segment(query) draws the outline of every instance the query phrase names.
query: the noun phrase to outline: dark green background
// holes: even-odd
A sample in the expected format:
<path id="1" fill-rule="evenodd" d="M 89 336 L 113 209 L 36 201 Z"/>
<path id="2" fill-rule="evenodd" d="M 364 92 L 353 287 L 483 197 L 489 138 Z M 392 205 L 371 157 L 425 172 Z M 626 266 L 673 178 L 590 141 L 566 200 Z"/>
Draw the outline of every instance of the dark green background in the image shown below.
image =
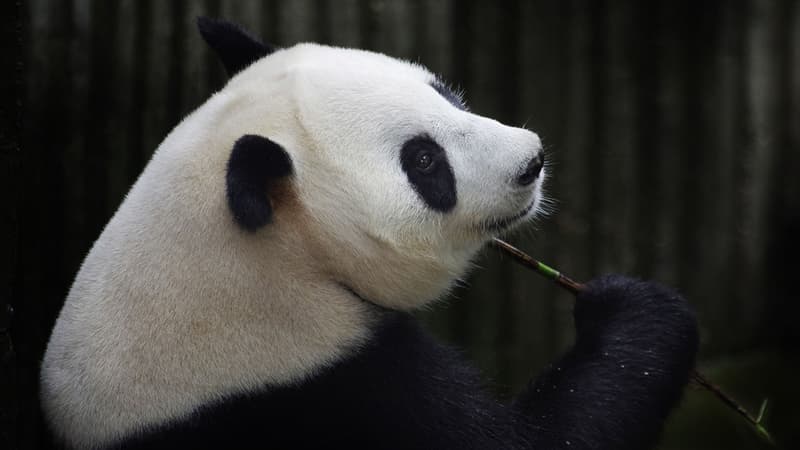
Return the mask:
<path id="1" fill-rule="evenodd" d="M 0 448 L 36 448 L 45 446 L 36 396 L 37 367 L 55 317 L 83 257 L 167 131 L 224 83 L 223 71 L 197 35 L 193 19 L 200 14 L 234 19 L 279 46 L 307 40 L 370 49 L 421 62 L 464 89 L 472 110 L 516 126 L 525 123 L 543 137 L 552 165 L 548 193 L 557 200 L 555 214 L 509 239 L 581 281 L 608 270 L 657 279 L 677 286 L 698 310 L 702 331 L 701 369 L 754 410 L 765 396 L 772 402 L 766 423 L 788 450 L 800 444 L 798 325 L 797 279 L 800 244 L 800 2 L 788 0 L 676 1 L 296 1 L 31 0 L 2 2 L 2 135 L 0 139 L 0 219 L 3 267 L 0 284 Z M 506 397 L 571 342 L 571 297 L 487 250 L 468 283 L 447 302 L 422 314 L 439 335 L 465 348 Z M 705 392 L 692 389 L 667 429 L 662 449 L 763 448 L 751 430 Z"/>

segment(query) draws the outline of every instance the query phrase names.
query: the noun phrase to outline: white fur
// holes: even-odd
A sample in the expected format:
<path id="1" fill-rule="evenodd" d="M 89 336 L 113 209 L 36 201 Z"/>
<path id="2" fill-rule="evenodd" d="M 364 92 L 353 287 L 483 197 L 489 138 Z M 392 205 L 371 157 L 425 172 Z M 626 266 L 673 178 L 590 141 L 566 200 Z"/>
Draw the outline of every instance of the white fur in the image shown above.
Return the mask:
<path id="1" fill-rule="evenodd" d="M 55 431 L 72 446 L 91 447 L 106 444 L 133 431 L 186 415 L 203 403 L 263 386 L 298 381 L 355 349 L 366 341 L 373 317 L 368 306 L 341 287 L 343 283 L 374 303 L 397 309 L 414 309 L 444 294 L 490 235 L 479 226 L 487 220 L 514 215 L 539 196 L 541 180 L 523 189 L 511 182 L 541 146 L 537 135 L 453 107 L 427 84 L 434 78 L 425 68 L 374 53 L 303 44 L 270 55 L 243 71 L 170 133 L 86 257 L 56 324 L 42 366 L 42 402 Z M 242 230 L 234 222 L 225 200 L 225 167 L 234 141 L 244 134 L 260 134 L 282 145 L 293 158 L 296 201 L 276 206 L 273 223 L 252 234 Z M 457 206 L 447 215 L 428 209 L 415 192 L 400 167 L 399 149 L 407 139 L 426 132 L 444 148 L 455 173 L 458 193 Z"/>

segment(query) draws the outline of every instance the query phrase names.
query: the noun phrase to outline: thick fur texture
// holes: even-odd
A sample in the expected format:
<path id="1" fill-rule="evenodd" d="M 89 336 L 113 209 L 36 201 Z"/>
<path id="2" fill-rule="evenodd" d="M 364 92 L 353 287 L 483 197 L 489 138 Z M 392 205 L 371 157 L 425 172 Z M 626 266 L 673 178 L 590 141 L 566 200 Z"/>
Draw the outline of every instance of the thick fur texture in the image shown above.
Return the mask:
<path id="1" fill-rule="evenodd" d="M 560 448 L 635 449 L 652 443 L 687 379 L 696 348 L 696 328 L 684 300 L 661 286 L 618 278 L 599 279 L 578 301 L 576 347 L 508 407 L 495 401 L 481 388 L 475 371 L 454 352 L 423 333 L 407 313 L 441 297 L 468 268 L 472 257 L 492 236 L 525 222 L 540 210 L 545 172 L 530 174 L 530 162 L 543 154 L 537 134 L 470 113 L 439 79 L 421 66 L 369 52 L 305 44 L 273 51 L 237 27 L 220 21 L 200 20 L 201 33 L 234 76 L 225 87 L 185 119 L 167 136 L 83 262 L 57 321 L 41 366 L 41 396 L 44 411 L 58 441 L 73 448 L 136 447 L 227 447 L 234 443 L 256 447 L 481 448 Z"/>
<path id="2" fill-rule="evenodd" d="M 697 346 L 697 332 L 692 314 L 680 296 L 662 286 L 610 275 L 589 284 L 589 290 L 582 294 L 575 312 L 578 339 L 572 350 L 551 366 L 509 406 L 495 401 L 482 385 L 476 370 L 462 359 L 458 352 L 432 339 L 408 314 L 376 310 L 373 334 L 365 347 L 302 383 L 284 386 L 270 386 L 202 407 L 186 419 L 163 425 L 126 439 L 121 448 L 293 448 L 448 449 L 645 449 L 653 445 L 668 411 L 675 405 L 687 380 Z"/>
<path id="3" fill-rule="evenodd" d="M 541 374 L 516 401 L 517 407 L 530 412 L 535 425 L 535 448 L 610 449 L 622 450 L 647 449 L 655 444 L 666 416 L 679 400 L 683 389 L 688 381 L 698 347 L 698 332 L 694 315 L 686 301 L 674 291 L 659 284 L 610 275 L 591 281 L 577 299 L 574 313 L 577 336 L 573 348 Z"/>

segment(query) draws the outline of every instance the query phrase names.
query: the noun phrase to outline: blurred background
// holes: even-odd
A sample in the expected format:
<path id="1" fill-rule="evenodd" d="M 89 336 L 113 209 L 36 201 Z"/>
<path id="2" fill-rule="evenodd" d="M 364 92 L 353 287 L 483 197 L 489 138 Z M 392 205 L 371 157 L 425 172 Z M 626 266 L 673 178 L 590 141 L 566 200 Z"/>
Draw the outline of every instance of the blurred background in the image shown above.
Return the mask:
<path id="1" fill-rule="evenodd" d="M 610 271 L 656 279 L 678 287 L 696 308 L 702 329 L 701 370 L 755 412 L 763 398 L 770 398 L 765 423 L 785 449 L 800 448 L 800 370 L 797 284 L 800 246 L 800 2 L 791 0 L 669 1 L 276 0 L 270 1 L 32 0 L 1 2 L 2 102 L 0 149 L 0 243 L 0 448 L 48 448 L 37 400 L 37 368 L 56 316 L 82 259 L 166 133 L 225 83 L 224 71 L 195 31 L 197 15 L 228 18 L 281 47 L 305 41 L 370 49 L 422 63 L 465 90 L 471 110 L 512 125 L 526 125 L 543 137 L 551 162 L 548 192 L 556 201 L 556 213 L 508 240 L 580 281 Z M 572 342 L 571 296 L 487 248 L 467 284 L 446 301 L 421 314 L 437 335 L 466 349 L 502 397 L 508 397 Z M 670 420 L 660 449 L 769 449 L 742 420 L 705 391 L 689 388 L 684 403 Z"/>

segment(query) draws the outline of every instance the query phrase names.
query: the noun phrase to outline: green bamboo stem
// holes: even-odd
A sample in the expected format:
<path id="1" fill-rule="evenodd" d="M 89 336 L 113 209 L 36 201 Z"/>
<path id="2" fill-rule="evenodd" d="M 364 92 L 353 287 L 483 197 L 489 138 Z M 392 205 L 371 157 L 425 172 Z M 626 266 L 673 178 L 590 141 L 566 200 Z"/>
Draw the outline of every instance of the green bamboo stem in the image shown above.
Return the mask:
<path id="1" fill-rule="evenodd" d="M 498 238 L 494 238 L 492 243 L 494 247 L 513 257 L 516 262 L 555 282 L 564 289 L 576 295 L 585 288 L 584 284 L 575 281 L 553 268 L 539 261 L 512 245 Z M 693 370 L 691 375 L 693 382 L 714 394 L 721 401 L 741 416 L 753 427 L 757 434 L 772 445 L 776 445 L 772 437 L 762 424 L 766 403 L 766 399 L 762 404 L 757 419 L 737 401 L 726 393 L 719 387 L 710 381 L 697 370 Z"/>

